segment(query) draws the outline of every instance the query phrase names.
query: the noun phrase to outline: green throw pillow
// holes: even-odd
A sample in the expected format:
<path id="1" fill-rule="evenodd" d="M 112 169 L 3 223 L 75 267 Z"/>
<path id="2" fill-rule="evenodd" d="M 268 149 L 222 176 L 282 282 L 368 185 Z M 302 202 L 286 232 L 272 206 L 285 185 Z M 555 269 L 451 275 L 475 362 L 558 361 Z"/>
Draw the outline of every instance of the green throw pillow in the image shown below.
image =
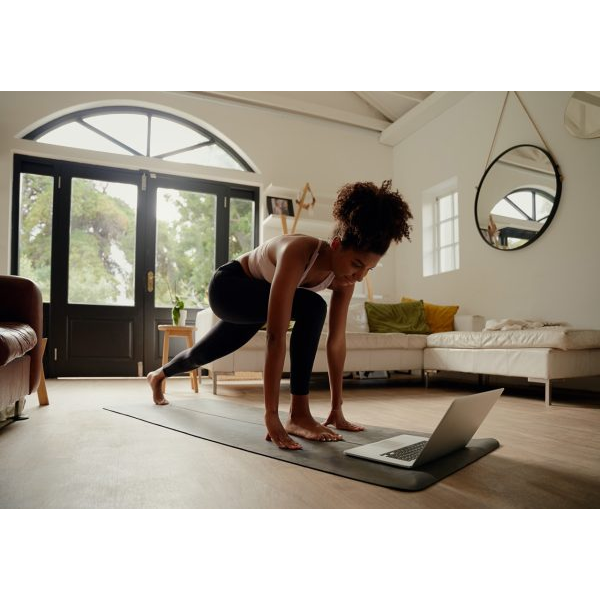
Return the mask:
<path id="1" fill-rule="evenodd" d="M 426 321 L 423 301 L 419 301 L 399 303 L 397 304 L 384 304 L 365 302 L 365 306 L 369 327 L 369 331 L 375 333 L 404 333 L 429 334 L 430 332 Z"/>

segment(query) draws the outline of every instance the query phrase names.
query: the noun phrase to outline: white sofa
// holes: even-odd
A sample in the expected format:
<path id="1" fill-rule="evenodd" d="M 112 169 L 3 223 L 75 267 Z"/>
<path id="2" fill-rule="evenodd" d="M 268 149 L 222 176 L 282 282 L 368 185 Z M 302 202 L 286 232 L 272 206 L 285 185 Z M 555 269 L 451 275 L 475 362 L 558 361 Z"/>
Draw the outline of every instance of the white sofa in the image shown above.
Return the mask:
<path id="1" fill-rule="evenodd" d="M 551 405 L 551 383 L 558 379 L 600 375 L 600 330 L 579 330 L 566 327 L 550 327 L 537 330 L 505 331 L 483 331 L 485 320 L 483 316 L 457 315 L 453 318 L 455 331 L 425 335 L 409 335 L 398 333 L 365 333 L 364 312 L 361 304 L 350 308 L 346 338 L 347 352 L 345 367 L 346 371 L 377 371 L 388 370 L 424 372 L 427 384 L 430 374 L 440 371 L 519 377 L 545 384 L 545 405 Z M 260 330 L 244 347 L 203 367 L 210 371 L 213 381 L 213 393 L 217 393 L 218 374 L 243 371 L 262 372 L 264 364 L 265 332 Z M 209 308 L 196 314 L 196 339 L 206 333 L 218 320 Z M 326 333 L 322 333 L 313 372 L 327 372 Z M 284 370 L 289 370 L 289 354 L 284 365 Z"/>
<path id="2" fill-rule="evenodd" d="M 447 371 L 517 377 L 525 377 L 529 381 L 543 383 L 545 387 L 545 404 L 551 405 L 551 385 L 554 380 L 600 375 L 600 330 L 581 330 L 558 326 L 533 329 L 498 331 L 481 331 L 436 333 L 428 336 L 424 356 L 424 367 L 427 381 L 428 374 L 433 371 Z"/>
<path id="3" fill-rule="evenodd" d="M 346 339 L 347 352 L 345 364 L 345 371 L 379 371 L 384 370 L 423 371 L 423 352 L 427 343 L 427 335 L 408 335 L 400 333 L 369 333 L 362 303 L 352 306 L 349 312 Z M 264 365 L 264 359 L 266 335 L 264 331 L 259 331 L 243 348 L 202 367 L 210 371 L 213 382 L 213 391 L 216 395 L 218 377 L 219 373 L 230 373 L 242 371 L 255 372 L 262 372 Z M 199 339 L 219 320 L 209 308 L 197 313 L 195 338 Z M 326 324 L 319 343 L 313 369 L 314 373 L 327 372 L 326 339 Z M 482 317 L 458 315 L 455 318 L 455 330 L 469 331 L 479 324 Z M 289 351 L 284 362 L 284 371 L 289 371 Z M 287 333 L 287 344 L 289 349 L 290 333 Z"/>

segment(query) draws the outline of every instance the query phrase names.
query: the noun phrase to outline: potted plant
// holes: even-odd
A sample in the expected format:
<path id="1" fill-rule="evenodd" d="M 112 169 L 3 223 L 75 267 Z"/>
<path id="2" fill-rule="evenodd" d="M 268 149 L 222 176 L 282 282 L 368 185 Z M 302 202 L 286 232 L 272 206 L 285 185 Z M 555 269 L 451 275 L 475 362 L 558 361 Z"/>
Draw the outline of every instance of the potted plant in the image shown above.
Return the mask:
<path id="1" fill-rule="evenodd" d="M 187 315 L 187 310 L 184 309 L 184 301 L 180 297 L 176 295 L 174 305 L 172 309 L 172 321 L 174 326 L 184 326 L 186 321 Z"/>

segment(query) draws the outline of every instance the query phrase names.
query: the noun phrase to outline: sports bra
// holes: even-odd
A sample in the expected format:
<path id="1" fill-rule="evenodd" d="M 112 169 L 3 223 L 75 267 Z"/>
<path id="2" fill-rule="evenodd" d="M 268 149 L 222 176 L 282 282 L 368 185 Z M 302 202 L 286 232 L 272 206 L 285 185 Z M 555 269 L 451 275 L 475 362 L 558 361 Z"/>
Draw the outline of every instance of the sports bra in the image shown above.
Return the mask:
<path id="1" fill-rule="evenodd" d="M 256 279 L 260 279 L 272 283 L 275 271 L 275 266 L 270 260 L 267 251 L 267 245 L 263 244 L 248 253 L 248 267 L 252 276 Z M 299 288 L 312 267 L 318 256 L 322 241 L 323 240 L 319 240 L 319 244 L 313 253 L 304 272 L 301 277 L 298 286 Z M 334 278 L 334 273 L 332 272 L 321 282 L 313 287 L 303 288 L 311 291 L 318 292 L 328 288 Z"/>

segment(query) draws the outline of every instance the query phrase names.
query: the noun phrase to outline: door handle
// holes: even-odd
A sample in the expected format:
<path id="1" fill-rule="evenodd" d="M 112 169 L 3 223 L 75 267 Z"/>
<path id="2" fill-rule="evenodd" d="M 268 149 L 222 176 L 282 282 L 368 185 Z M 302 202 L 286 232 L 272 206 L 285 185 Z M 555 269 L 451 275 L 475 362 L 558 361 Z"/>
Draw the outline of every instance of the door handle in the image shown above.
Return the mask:
<path id="1" fill-rule="evenodd" d="M 150 270 L 150 271 L 147 272 L 147 292 L 151 294 L 154 290 L 154 281 L 155 277 L 154 272 Z"/>

